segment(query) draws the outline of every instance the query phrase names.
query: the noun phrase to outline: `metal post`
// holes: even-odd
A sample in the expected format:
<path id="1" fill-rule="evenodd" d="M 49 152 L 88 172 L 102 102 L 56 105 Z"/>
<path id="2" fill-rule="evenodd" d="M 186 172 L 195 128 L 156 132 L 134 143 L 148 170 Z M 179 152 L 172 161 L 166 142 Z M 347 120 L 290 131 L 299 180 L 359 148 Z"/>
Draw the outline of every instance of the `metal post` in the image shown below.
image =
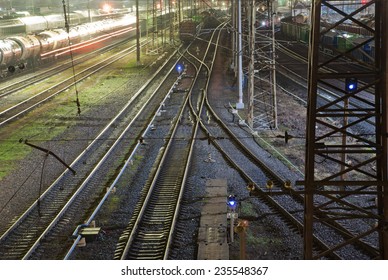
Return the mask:
<path id="1" fill-rule="evenodd" d="M 178 21 L 179 27 L 180 29 L 180 24 L 182 20 L 182 16 L 181 5 L 181 0 L 178 0 Z"/>
<path id="2" fill-rule="evenodd" d="M 242 34 L 241 13 L 241 0 L 238 0 L 238 87 L 239 99 L 237 104 L 236 105 L 236 109 L 244 109 L 243 96 L 243 82 L 242 61 L 243 58 L 242 53 Z"/>
<path id="3" fill-rule="evenodd" d="M 271 9 L 272 17 L 271 15 L 272 23 L 272 53 L 271 57 L 272 75 L 272 86 L 273 106 L 273 115 L 274 127 L 272 128 L 276 129 L 278 128 L 277 113 L 277 90 L 276 69 L 276 65 L 275 61 L 276 57 L 275 53 L 276 49 L 275 40 L 275 24 L 276 14 L 274 10 L 274 0 L 272 0 Z"/>
<path id="4" fill-rule="evenodd" d="M 346 127 L 348 124 L 348 116 L 347 112 L 349 104 L 349 101 L 347 97 L 344 101 L 344 113 L 343 126 L 345 129 L 345 131 L 343 133 L 342 138 L 343 152 L 341 156 L 341 160 L 343 163 L 343 165 L 341 167 L 341 172 L 345 172 L 344 171 L 346 167 L 347 155 L 345 150 L 346 148 L 347 142 L 347 138 Z M 341 180 L 346 180 L 346 173 L 342 173 L 344 174 L 341 174 Z M 340 186 L 340 190 L 344 192 L 345 188 L 344 186 Z"/>
<path id="5" fill-rule="evenodd" d="M 381 47 L 381 59 L 382 63 L 381 72 L 381 80 L 382 78 L 381 87 L 381 92 L 383 92 L 382 97 L 383 110 L 382 114 L 384 117 L 382 121 L 382 126 L 381 126 L 383 130 L 381 134 L 385 136 L 382 144 L 383 148 L 382 157 L 382 175 L 383 181 L 388 182 L 388 138 L 386 137 L 388 129 L 388 99 L 386 94 L 388 89 L 388 57 L 386 53 L 386 50 L 388 46 L 388 38 L 387 34 L 388 30 L 388 5 L 387 1 L 381 1 L 379 9 L 375 10 L 377 16 L 377 11 L 381 11 L 380 14 L 382 25 L 381 23 L 382 28 L 380 32 L 382 38 Z M 379 201 L 381 201 L 380 205 L 381 204 L 383 220 L 381 227 L 382 227 L 382 231 L 380 239 L 380 247 L 382 259 L 388 260 L 388 186 L 381 186 L 383 197 L 379 196 Z"/>
<path id="6" fill-rule="evenodd" d="M 139 0 L 136 0 L 136 37 L 137 55 L 137 65 L 141 65 L 140 56 L 140 26 L 139 9 Z"/>
<path id="7" fill-rule="evenodd" d="M 240 258 L 241 260 L 245 260 L 246 258 L 246 231 L 244 228 L 240 234 Z"/>
<path id="8" fill-rule="evenodd" d="M 234 241 L 234 211 L 230 212 L 231 216 L 230 214 L 230 242 L 233 243 Z"/>
<path id="9" fill-rule="evenodd" d="M 315 131 L 315 110 L 317 86 L 317 76 L 319 48 L 321 1 L 314 1 L 312 9 L 312 21 L 310 40 L 308 72 L 309 79 L 308 90 L 309 94 L 307 116 L 306 160 L 305 169 L 305 190 L 304 213 L 304 226 L 303 230 L 304 242 L 304 259 L 313 259 L 313 229 L 314 189 L 315 175 L 314 171 L 315 165 L 314 151 Z"/>
<path id="10" fill-rule="evenodd" d="M 255 49 L 255 32 L 256 10 L 255 5 L 256 7 L 256 2 L 255 0 L 251 0 L 250 11 L 250 53 L 249 74 L 248 72 L 249 77 L 248 98 L 249 98 L 248 103 L 248 114 L 247 119 L 248 125 L 252 128 L 253 128 L 254 106 L 254 100 L 255 90 L 254 79 L 255 79 L 254 75 Z"/>
<path id="11" fill-rule="evenodd" d="M 235 0 L 231 0 L 231 8 L 232 26 L 232 31 L 231 29 L 232 35 L 232 54 L 231 69 L 235 69 L 236 62 L 235 61 L 236 46 L 235 40 L 236 42 L 236 37 L 234 32 L 235 28 L 235 9 L 234 4 L 235 6 Z"/>

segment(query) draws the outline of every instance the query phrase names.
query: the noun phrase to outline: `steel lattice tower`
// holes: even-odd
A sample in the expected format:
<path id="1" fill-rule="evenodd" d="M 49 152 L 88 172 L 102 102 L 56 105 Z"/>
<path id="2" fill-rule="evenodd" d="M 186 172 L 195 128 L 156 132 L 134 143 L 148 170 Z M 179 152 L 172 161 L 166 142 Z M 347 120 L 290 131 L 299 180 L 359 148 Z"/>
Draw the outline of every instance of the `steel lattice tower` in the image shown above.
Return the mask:
<path id="1" fill-rule="evenodd" d="M 387 32 L 388 0 L 349 0 L 345 1 L 323 0 L 314 0 L 312 4 L 312 13 L 308 72 L 309 76 L 305 178 L 304 247 L 304 259 L 320 259 L 329 258 L 334 254 L 341 257 L 341 250 L 349 245 L 367 245 L 371 254 L 377 259 L 388 259 L 388 200 L 387 177 L 387 59 Z M 317 252 L 313 247 L 314 235 L 319 236 L 332 227 L 335 221 L 349 229 L 343 231 L 342 237 L 330 244 L 328 250 Z M 331 90 L 335 94 L 326 99 L 319 93 L 322 88 Z M 363 35 L 351 37 L 350 32 Z M 369 203 L 369 207 L 365 207 L 365 203 Z"/>
<path id="2" fill-rule="evenodd" d="M 274 22 L 275 15 L 273 7 L 275 1 L 271 0 L 249 1 L 248 13 L 249 25 L 247 34 L 249 34 L 249 59 L 248 74 L 244 77 L 249 79 L 248 88 L 249 101 L 248 106 L 248 124 L 251 128 L 256 130 L 261 129 L 277 129 L 277 113 L 276 90 L 275 57 Z"/>

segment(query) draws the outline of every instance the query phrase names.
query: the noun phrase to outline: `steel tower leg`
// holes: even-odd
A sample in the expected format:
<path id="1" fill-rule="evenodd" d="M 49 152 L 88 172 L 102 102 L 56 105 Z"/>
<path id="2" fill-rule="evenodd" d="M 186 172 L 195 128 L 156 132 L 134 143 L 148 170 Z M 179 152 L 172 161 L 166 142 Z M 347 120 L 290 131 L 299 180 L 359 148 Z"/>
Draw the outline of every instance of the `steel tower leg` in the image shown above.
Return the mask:
<path id="1" fill-rule="evenodd" d="M 306 142 L 304 231 L 304 259 L 322 259 L 336 257 L 352 259 L 353 255 L 345 252 L 365 252 L 365 256 L 372 259 L 388 259 L 388 193 L 387 170 L 388 162 L 387 155 L 388 107 L 387 94 L 387 22 L 388 10 L 386 0 L 346 1 L 318 0 L 312 2 L 312 12 L 308 72 L 309 76 Z M 321 236 L 324 231 L 341 227 L 342 230 L 334 244 L 327 244 L 326 248 L 313 248 L 314 239 Z M 323 99 L 319 92 L 325 89 L 335 93 L 330 99 Z M 364 19 L 366 15 L 375 15 L 374 24 L 367 23 Z M 350 81 L 356 81 L 355 88 L 347 87 Z"/>
<path id="2" fill-rule="evenodd" d="M 381 90 L 383 101 L 382 100 L 383 108 L 383 113 L 385 116 L 382 123 L 382 128 L 381 135 L 383 135 L 383 149 L 382 170 L 382 174 L 384 181 L 388 181 L 388 139 L 387 135 L 388 127 L 388 99 L 387 95 L 388 91 L 388 58 L 387 54 L 388 44 L 388 5 L 387 1 L 382 1 L 381 5 L 381 9 L 380 18 L 382 22 L 382 27 L 381 34 L 382 38 L 381 51 L 382 55 L 381 59 L 383 63 L 381 67 L 381 79 L 382 77 L 381 86 Z M 383 190 L 383 196 L 378 199 L 382 204 L 380 207 L 382 208 L 381 212 L 384 218 L 383 222 L 381 225 L 382 229 L 380 251 L 381 249 L 382 259 L 388 260 L 388 186 L 382 186 Z"/>

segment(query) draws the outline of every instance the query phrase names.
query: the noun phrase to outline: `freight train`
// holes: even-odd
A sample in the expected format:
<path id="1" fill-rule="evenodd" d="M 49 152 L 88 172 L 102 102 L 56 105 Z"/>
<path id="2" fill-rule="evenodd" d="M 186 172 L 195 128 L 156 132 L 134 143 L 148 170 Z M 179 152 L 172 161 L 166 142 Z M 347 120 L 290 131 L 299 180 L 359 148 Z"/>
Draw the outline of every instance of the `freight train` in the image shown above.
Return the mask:
<path id="1" fill-rule="evenodd" d="M 194 40 L 197 35 L 197 31 L 198 23 L 190 19 L 179 22 L 181 23 L 180 24 L 180 27 L 179 32 L 180 40 L 183 42 L 190 42 Z"/>
<path id="2" fill-rule="evenodd" d="M 25 25 L 23 32 L 16 32 L 9 36 L 0 40 L 0 76 L 3 77 L 15 72 L 18 69 L 22 70 L 31 65 L 38 65 L 44 62 L 56 59 L 61 55 L 74 51 L 80 50 L 98 42 L 107 40 L 113 37 L 125 35 L 126 38 L 136 37 L 136 17 L 129 14 L 124 14 L 106 17 L 102 20 L 76 25 L 72 25 L 67 33 L 65 27 L 65 21 L 61 22 L 60 17 L 57 17 L 57 22 L 50 21 L 49 25 L 44 25 L 41 18 L 38 22 L 37 17 L 28 18 L 24 18 Z M 143 32 L 146 28 L 145 19 L 140 22 L 140 27 Z M 173 18 L 173 16 L 167 18 L 164 14 L 164 21 L 168 18 Z M 55 28 L 55 26 L 60 26 L 63 28 Z M 18 26 L 14 26 L 14 31 Z M 48 19 L 47 15 L 44 19 Z"/>
<path id="3" fill-rule="evenodd" d="M 55 28 L 49 29 L 42 28 L 45 31 L 38 31 L 40 28 L 36 17 L 33 17 L 35 23 L 30 26 L 26 25 L 26 30 L 32 31 L 34 28 L 36 32 L 28 32 L 24 35 L 20 34 L 15 34 L 0 40 L 0 69 L 2 76 L 15 72 L 16 69 L 23 69 L 30 65 L 35 65 L 40 63 L 44 60 L 55 57 L 60 52 L 66 51 L 70 46 L 75 49 L 81 44 L 90 40 L 95 40 L 101 36 L 107 38 L 108 35 L 112 37 L 121 33 L 122 29 L 128 31 L 135 30 L 135 17 L 127 15 L 120 18 L 100 20 L 95 22 L 78 25 L 69 28 L 69 33 L 64 29 Z M 25 18 L 25 22 L 32 20 Z M 52 22 L 52 27 L 57 26 Z M 63 21 L 63 27 L 65 26 Z"/>
<path id="4" fill-rule="evenodd" d="M 370 36 L 357 33 L 350 33 L 344 30 L 337 29 L 332 31 L 327 32 L 322 36 L 320 46 L 321 51 L 330 55 L 332 55 L 338 51 L 343 53 L 353 48 L 357 45 L 362 45 L 362 46 L 352 51 L 352 55 L 359 60 L 367 63 L 371 63 L 374 61 L 375 53 L 375 43 Z M 307 44 L 309 44 L 310 30 L 310 26 L 307 24 L 300 24 L 289 21 L 282 21 L 280 31 L 283 37 L 288 40 L 293 40 Z"/>
<path id="5" fill-rule="evenodd" d="M 63 28 L 65 25 L 65 18 L 63 14 L 50 14 L 52 15 L 38 16 L 29 16 L 21 17 L 10 19 L 2 19 L 0 22 L 0 39 L 17 34 L 32 34 L 46 30 L 50 30 L 58 28 Z M 119 18 L 128 13 L 123 11 L 115 13 L 101 13 L 95 10 L 89 11 L 76 11 L 67 14 L 70 26 L 74 26 L 90 22 L 95 22 L 107 19 Z"/>

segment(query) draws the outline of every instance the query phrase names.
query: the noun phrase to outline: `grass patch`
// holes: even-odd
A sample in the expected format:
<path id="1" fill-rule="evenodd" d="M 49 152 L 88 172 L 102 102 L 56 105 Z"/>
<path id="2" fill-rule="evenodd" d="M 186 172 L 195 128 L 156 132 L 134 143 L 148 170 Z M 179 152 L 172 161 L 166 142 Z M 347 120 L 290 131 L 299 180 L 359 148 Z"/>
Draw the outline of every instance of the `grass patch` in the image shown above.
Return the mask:
<path id="1" fill-rule="evenodd" d="M 10 174 L 17 165 L 19 161 L 25 158 L 30 154 L 32 150 L 29 146 L 19 143 L 19 139 L 27 139 L 37 145 L 45 147 L 42 143 L 57 138 L 69 128 L 76 125 L 81 121 L 77 114 L 76 98 L 74 88 L 70 88 L 66 93 L 54 98 L 43 106 L 34 110 L 21 119 L 10 124 L 0 130 L 0 157 L 1 161 L 0 172 L 0 180 Z M 122 91 L 128 91 L 127 86 L 129 77 L 139 75 L 147 75 L 152 69 L 144 67 L 144 63 L 155 60 L 155 56 L 147 56 L 143 55 L 141 60 L 143 65 L 138 66 L 136 57 L 132 56 L 125 60 L 121 61 L 121 65 L 104 74 L 97 75 L 77 83 L 79 100 L 81 107 L 81 116 L 87 116 L 86 112 L 91 109 L 98 110 L 97 105 L 103 105 Z M 137 167 L 137 160 L 135 157 L 133 168 Z"/>
<path id="2" fill-rule="evenodd" d="M 254 206 L 253 206 L 251 202 L 247 201 L 242 201 L 240 204 L 239 213 L 240 217 L 244 217 L 248 216 L 252 217 L 253 216 L 257 216 L 257 213 Z"/>
<path id="3" fill-rule="evenodd" d="M 252 231 L 247 231 L 247 245 L 252 246 L 264 246 L 272 243 L 272 239 L 268 238 L 269 237 L 253 235 Z"/>
<path id="4" fill-rule="evenodd" d="M 42 142 L 51 141 L 62 134 L 70 127 L 74 126 L 80 121 L 77 115 L 75 96 L 71 89 L 65 95 L 61 95 L 53 99 L 45 105 L 29 113 L 23 118 L 13 123 L 1 130 L 0 149 L 1 166 L 0 171 L 0 180 L 9 174 L 15 167 L 17 162 L 28 156 L 31 152 L 32 148 L 19 142 L 20 139 L 27 139 L 37 145 L 41 145 Z M 104 103 L 104 99 L 113 91 L 126 84 L 128 79 L 120 75 L 115 76 L 111 75 L 97 80 L 89 79 L 79 84 L 79 97 L 81 105 L 82 115 L 94 106 Z M 98 86 L 87 86 L 91 82 Z"/>

